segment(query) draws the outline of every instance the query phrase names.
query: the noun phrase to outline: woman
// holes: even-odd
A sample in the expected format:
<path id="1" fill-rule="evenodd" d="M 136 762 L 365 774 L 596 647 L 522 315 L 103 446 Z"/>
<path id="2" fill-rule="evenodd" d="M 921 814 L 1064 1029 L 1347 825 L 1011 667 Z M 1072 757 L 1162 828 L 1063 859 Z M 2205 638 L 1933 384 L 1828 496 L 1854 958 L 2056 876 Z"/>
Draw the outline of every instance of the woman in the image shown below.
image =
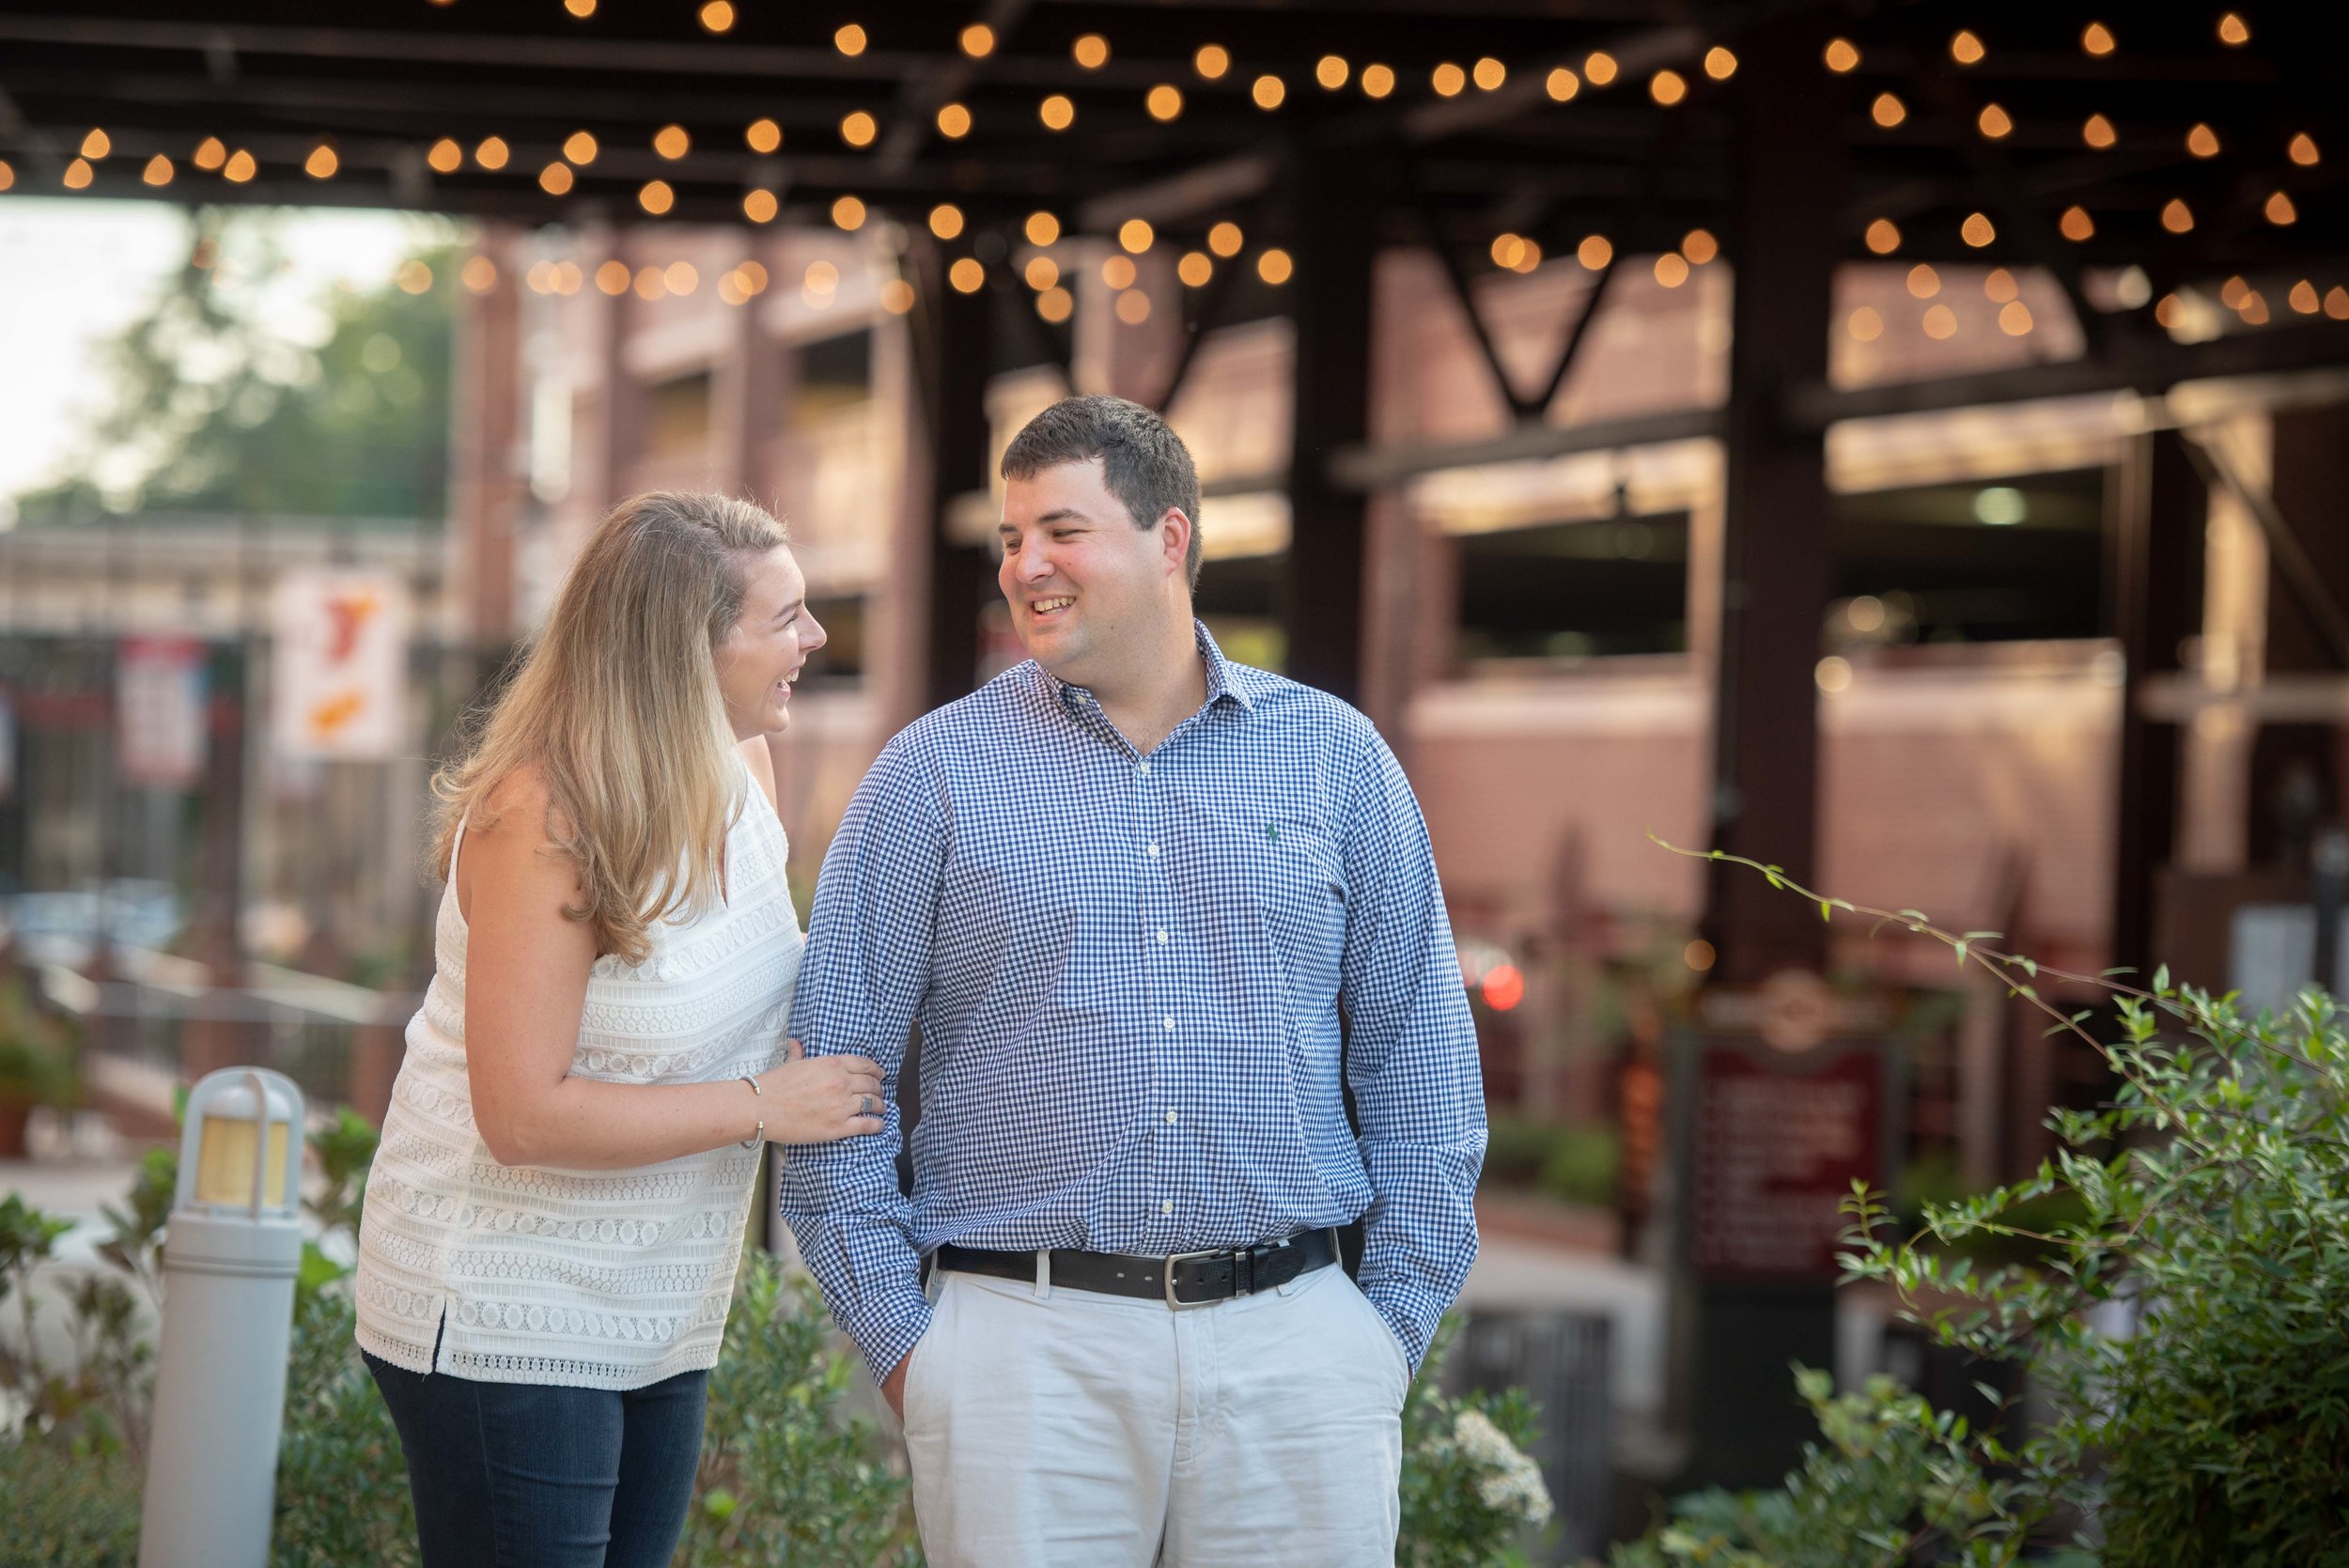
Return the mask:
<path id="1" fill-rule="evenodd" d="M 782 1039 L 803 940 L 787 886 L 768 737 L 786 728 L 791 683 L 824 640 L 781 525 L 751 504 L 714 495 L 652 494 L 623 503 L 590 537 L 527 660 L 485 720 L 470 755 L 439 775 L 436 861 L 449 869 L 436 928 L 436 975 L 413 1021 L 366 1191 L 356 1282 L 357 1339 L 401 1435 L 427 1568 L 478 1563 L 647 1568 L 668 1562 L 689 1502 L 699 1452 L 706 1380 L 721 1338 L 763 1141 L 807 1144 L 881 1130 L 879 1069 L 861 1056 L 804 1059 Z"/>

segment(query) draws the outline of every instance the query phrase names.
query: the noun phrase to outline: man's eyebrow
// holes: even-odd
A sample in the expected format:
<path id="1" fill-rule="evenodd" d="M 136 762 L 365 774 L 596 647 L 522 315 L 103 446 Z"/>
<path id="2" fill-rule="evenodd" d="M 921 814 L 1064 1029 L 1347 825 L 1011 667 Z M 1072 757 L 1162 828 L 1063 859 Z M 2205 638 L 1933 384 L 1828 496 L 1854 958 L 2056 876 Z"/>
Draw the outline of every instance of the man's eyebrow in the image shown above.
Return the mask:
<path id="1" fill-rule="evenodd" d="M 1088 522 L 1093 520 L 1080 508 L 1062 507 L 1041 514 L 1033 520 L 1036 526 L 1045 526 L 1072 521 Z M 1019 525 L 1008 520 L 999 522 L 999 535 L 1010 536 L 1019 531 Z"/>

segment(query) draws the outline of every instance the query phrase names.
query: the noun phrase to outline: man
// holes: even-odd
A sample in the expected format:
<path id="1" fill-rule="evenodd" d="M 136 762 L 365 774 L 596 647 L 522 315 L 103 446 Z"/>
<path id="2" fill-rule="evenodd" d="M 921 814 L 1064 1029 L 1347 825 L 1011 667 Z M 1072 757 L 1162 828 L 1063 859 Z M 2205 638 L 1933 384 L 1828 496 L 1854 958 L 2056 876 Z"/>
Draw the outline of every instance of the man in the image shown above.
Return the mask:
<path id="1" fill-rule="evenodd" d="M 1324 693 L 1227 660 L 1190 610 L 1199 557 L 1197 475 L 1180 439 L 1140 405 L 1100 396 L 1067 398 L 1034 419 L 1005 452 L 1000 582 L 1029 660 L 899 733 L 862 784 L 824 860 L 793 1025 L 810 1053 L 863 1053 L 880 1062 L 891 1103 L 910 1031 L 922 1039 L 911 1201 L 901 1194 L 888 1137 L 791 1152 L 781 1202 L 809 1266 L 905 1421 L 925 1552 L 939 1568 L 1290 1563 L 1332 1568 L 1392 1562 L 1398 1523 L 1399 1412 L 1410 1374 L 1476 1252 L 1472 1193 L 1486 1137 L 1473 1031 L 1423 818 L 1393 756 L 1361 715 Z M 1365 1220 L 1359 1289 L 1335 1264 L 1333 1227 Z M 1361 1124 L 1349 1130 L 1341 1067 Z"/>

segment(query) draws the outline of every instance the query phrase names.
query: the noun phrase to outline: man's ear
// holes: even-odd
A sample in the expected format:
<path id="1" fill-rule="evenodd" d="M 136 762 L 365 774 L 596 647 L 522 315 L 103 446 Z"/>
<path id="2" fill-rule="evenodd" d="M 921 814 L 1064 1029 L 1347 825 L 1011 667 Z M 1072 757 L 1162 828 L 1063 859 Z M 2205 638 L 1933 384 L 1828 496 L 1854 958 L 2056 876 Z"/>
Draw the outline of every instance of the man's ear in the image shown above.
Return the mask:
<path id="1" fill-rule="evenodd" d="M 1166 558 L 1178 571 L 1187 572 L 1187 559 L 1193 525 L 1192 520 L 1178 507 L 1170 506 L 1161 516 L 1159 525 L 1162 547 Z"/>

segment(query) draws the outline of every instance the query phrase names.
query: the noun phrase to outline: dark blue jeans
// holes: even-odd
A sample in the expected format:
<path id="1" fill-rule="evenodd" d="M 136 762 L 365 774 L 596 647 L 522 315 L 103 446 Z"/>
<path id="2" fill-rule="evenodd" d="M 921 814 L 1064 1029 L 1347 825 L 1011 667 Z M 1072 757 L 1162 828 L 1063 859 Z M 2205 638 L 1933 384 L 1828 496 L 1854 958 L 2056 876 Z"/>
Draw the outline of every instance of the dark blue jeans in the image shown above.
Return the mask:
<path id="1" fill-rule="evenodd" d="M 708 1373 L 687 1373 L 630 1392 L 473 1381 L 443 1374 L 420 1374 L 366 1356 L 398 1433 L 408 1465 L 424 1568 L 663 1568 L 672 1556 L 691 1500 L 703 1430 Z"/>

